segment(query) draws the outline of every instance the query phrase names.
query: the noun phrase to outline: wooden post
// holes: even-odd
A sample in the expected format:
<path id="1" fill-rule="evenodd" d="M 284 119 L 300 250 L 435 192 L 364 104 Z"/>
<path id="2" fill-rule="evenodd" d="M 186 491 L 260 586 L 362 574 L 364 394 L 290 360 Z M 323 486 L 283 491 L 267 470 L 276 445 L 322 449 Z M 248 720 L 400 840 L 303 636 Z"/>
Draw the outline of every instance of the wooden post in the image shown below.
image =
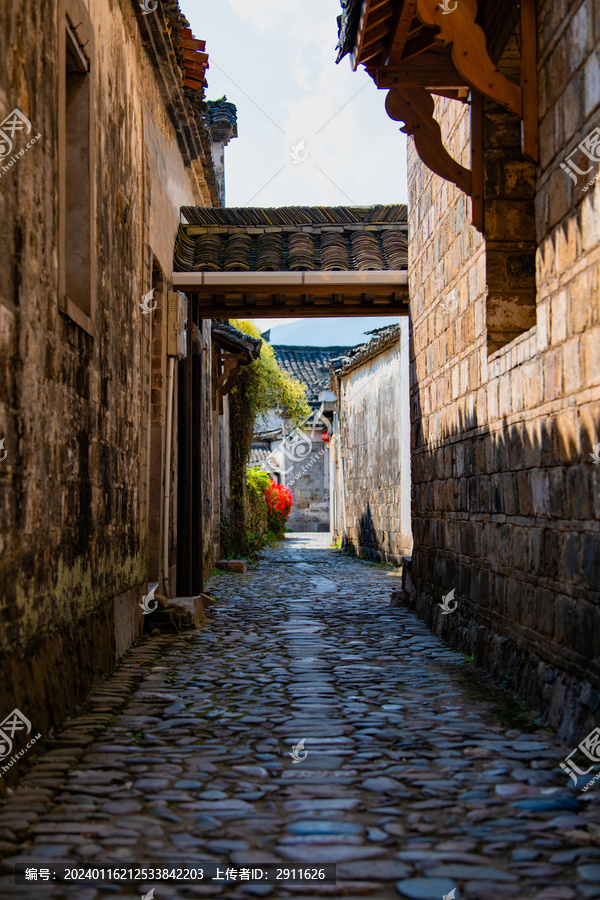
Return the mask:
<path id="1" fill-rule="evenodd" d="M 538 113 L 537 80 L 537 35 L 536 0 L 521 0 L 521 76 L 523 100 L 522 141 L 523 154 L 534 162 L 539 162 L 539 136 Z"/>
<path id="2" fill-rule="evenodd" d="M 191 506 L 191 594 L 197 595 L 203 592 L 203 487 L 202 483 L 203 471 L 203 437 L 209 433 L 209 426 L 206 420 L 206 406 L 203 396 L 203 353 L 190 346 L 192 375 L 192 404 L 191 453 L 192 465 Z M 192 321 L 197 323 L 197 328 L 201 334 L 202 320 L 198 315 L 198 300 L 195 296 L 190 300 Z"/>
<path id="3" fill-rule="evenodd" d="M 192 501 L 193 467 L 192 463 L 193 441 L 193 390 L 191 309 L 188 314 L 187 331 L 187 356 L 178 364 L 178 419 L 177 423 L 178 443 L 178 502 L 177 553 L 177 596 L 190 596 L 192 591 L 192 524 L 193 520 Z"/>
<path id="4" fill-rule="evenodd" d="M 483 160 L 483 97 L 478 91 L 472 90 L 471 95 L 471 191 L 472 213 L 472 225 L 483 234 L 484 228 L 484 183 Z"/>

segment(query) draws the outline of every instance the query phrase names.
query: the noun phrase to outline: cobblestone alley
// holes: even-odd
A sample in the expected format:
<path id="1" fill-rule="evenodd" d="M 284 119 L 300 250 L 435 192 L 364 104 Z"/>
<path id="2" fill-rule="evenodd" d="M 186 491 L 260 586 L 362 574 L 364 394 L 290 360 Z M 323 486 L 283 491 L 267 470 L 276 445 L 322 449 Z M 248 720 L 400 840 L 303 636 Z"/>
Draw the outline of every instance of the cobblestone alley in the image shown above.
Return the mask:
<path id="1" fill-rule="evenodd" d="M 462 655 L 447 648 L 409 610 L 390 608 L 390 593 L 398 583 L 392 570 L 369 565 L 329 549 L 329 535 L 293 535 L 269 551 L 248 575 L 214 575 L 208 588 L 218 599 L 205 630 L 146 639 L 127 655 L 122 666 L 93 692 L 79 720 L 71 720 L 14 791 L 0 815 L 3 896 L 101 898 L 148 895 L 156 900 L 201 896 L 343 897 L 410 898 L 547 898 L 600 897 L 600 786 L 579 794 L 557 766 L 569 750 L 545 730 L 523 732 L 502 721 L 488 703 L 468 699 L 461 675 L 469 667 Z M 337 864 L 337 884 L 279 886 L 210 881 L 190 886 L 147 881 L 111 886 L 37 883 L 15 887 L 14 863 L 49 868 L 62 864 L 86 870 L 97 866 L 200 867 L 207 861 L 231 868 Z M 296 764 L 289 753 L 301 740 L 308 755 Z"/>

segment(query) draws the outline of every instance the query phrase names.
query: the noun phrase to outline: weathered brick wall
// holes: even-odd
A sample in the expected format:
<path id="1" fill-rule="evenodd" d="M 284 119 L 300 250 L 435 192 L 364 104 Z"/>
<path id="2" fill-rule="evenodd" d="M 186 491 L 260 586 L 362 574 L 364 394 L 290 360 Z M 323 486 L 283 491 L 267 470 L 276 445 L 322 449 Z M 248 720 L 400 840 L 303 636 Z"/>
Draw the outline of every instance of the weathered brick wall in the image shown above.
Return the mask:
<path id="1" fill-rule="evenodd" d="M 574 158 L 580 168 L 593 167 L 576 185 L 559 164 L 600 122 L 600 82 L 599 77 L 600 5 L 592 1 L 538 3 L 539 112 L 541 132 L 541 157 L 534 200 L 537 235 L 536 323 L 498 350 L 490 353 L 486 279 L 490 277 L 486 241 L 470 224 L 470 200 L 424 167 L 409 146 L 411 342 L 411 389 L 414 568 L 419 610 L 454 642 L 458 641 L 495 674 L 511 678 L 514 689 L 547 712 L 549 720 L 567 739 L 586 733 L 597 723 L 600 676 L 600 465 L 594 465 L 590 453 L 600 438 L 600 307 L 598 277 L 600 258 L 600 181 L 583 189 L 599 168 L 582 154 Z M 448 150 L 465 166 L 470 166 L 468 108 L 452 100 L 439 100 L 436 112 Z M 488 164 L 486 192 L 495 176 L 502 179 L 502 214 L 517 239 L 522 233 L 522 183 Z M 454 587 L 458 612 L 442 618 L 437 602 Z"/>
<path id="2" fill-rule="evenodd" d="M 146 527 L 149 484 L 150 422 L 160 429 L 164 418 L 156 411 L 164 399 L 164 364 L 151 372 L 151 328 L 156 354 L 164 354 L 164 318 L 142 315 L 139 303 L 153 281 L 153 259 L 169 278 L 179 203 L 194 203 L 186 169 L 177 152 L 177 142 L 141 40 L 131 4 L 100 1 L 88 5 L 94 34 L 93 84 L 96 210 L 96 300 L 93 337 L 59 311 L 58 270 L 59 63 L 57 2 L 26 1 L 2 6 L 0 28 L 2 118 L 17 106 L 42 136 L 0 179 L 0 237 L 5 256 L 10 260 L 0 284 L 0 428 L 7 454 L 0 466 L 0 502 L 2 506 L 2 543 L 0 561 L 0 602 L 3 708 L 20 707 L 42 733 L 65 716 L 100 671 L 106 671 L 141 629 L 139 603 L 146 580 Z M 151 421 L 150 378 L 154 404 Z"/>
<path id="3" fill-rule="evenodd" d="M 403 371 L 402 356 L 408 353 L 407 341 L 398 338 L 392 345 L 341 375 L 339 382 L 339 429 L 335 439 L 337 492 L 339 496 L 337 522 L 344 546 L 363 558 L 400 564 L 402 556 L 410 552 L 412 542 L 410 526 L 409 424 L 408 420 L 407 381 Z"/>

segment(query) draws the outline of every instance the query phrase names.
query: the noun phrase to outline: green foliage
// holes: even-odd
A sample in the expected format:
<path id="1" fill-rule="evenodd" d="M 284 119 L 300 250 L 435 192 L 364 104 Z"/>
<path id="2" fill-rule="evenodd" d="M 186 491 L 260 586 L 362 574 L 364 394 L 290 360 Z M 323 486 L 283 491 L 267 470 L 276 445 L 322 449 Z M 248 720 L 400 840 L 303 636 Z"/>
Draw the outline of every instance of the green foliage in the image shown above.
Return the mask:
<path id="1" fill-rule="evenodd" d="M 256 466 L 247 468 L 246 477 L 246 513 L 244 531 L 240 530 L 239 523 L 233 524 L 230 519 L 223 518 L 221 525 L 221 532 L 225 558 L 246 558 L 252 562 L 258 558 L 265 547 L 282 539 L 281 527 L 276 528 L 271 516 L 268 499 L 268 492 L 275 485 L 267 472 Z"/>
<path id="2" fill-rule="evenodd" d="M 281 409 L 285 418 L 291 419 L 295 424 L 299 424 L 310 415 L 311 409 L 306 399 L 306 388 L 302 383 L 279 367 L 272 347 L 263 340 L 259 358 L 243 369 L 240 376 L 245 383 L 245 397 L 254 420 L 266 417 L 272 409 Z M 241 320 L 232 320 L 231 324 L 240 331 L 255 338 L 260 338 L 260 331 L 252 322 Z M 237 383 L 232 390 L 232 394 L 239 389 Z"/>
<path id="3" fill-rule="evenodd" d="M 247 482 L 248 496 L 252 495 L 256 497 L 264 497 L 265 493 L 271 482 L 269 474 L 258 466 L 247 468 Z"/>

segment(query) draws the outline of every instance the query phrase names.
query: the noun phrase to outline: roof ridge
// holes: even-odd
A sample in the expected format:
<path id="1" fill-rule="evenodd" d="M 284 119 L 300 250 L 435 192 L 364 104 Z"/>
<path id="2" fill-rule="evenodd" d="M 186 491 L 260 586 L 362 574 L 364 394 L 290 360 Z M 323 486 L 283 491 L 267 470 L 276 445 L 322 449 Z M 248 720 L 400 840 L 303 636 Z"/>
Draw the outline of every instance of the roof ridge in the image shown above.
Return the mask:
<path id="1" fill-rule="evenodd" d="M 400 224 L 407 224 L 407 204 L 377 204 L 363 206 L 331 206 L 327 207 L 305 206 L 261 207 L 182 207 L 182 212 L 189 224 L 208 225 L 225 225 L 247 227 L 254 225 L 281 226 L 321 225 Z"/>

